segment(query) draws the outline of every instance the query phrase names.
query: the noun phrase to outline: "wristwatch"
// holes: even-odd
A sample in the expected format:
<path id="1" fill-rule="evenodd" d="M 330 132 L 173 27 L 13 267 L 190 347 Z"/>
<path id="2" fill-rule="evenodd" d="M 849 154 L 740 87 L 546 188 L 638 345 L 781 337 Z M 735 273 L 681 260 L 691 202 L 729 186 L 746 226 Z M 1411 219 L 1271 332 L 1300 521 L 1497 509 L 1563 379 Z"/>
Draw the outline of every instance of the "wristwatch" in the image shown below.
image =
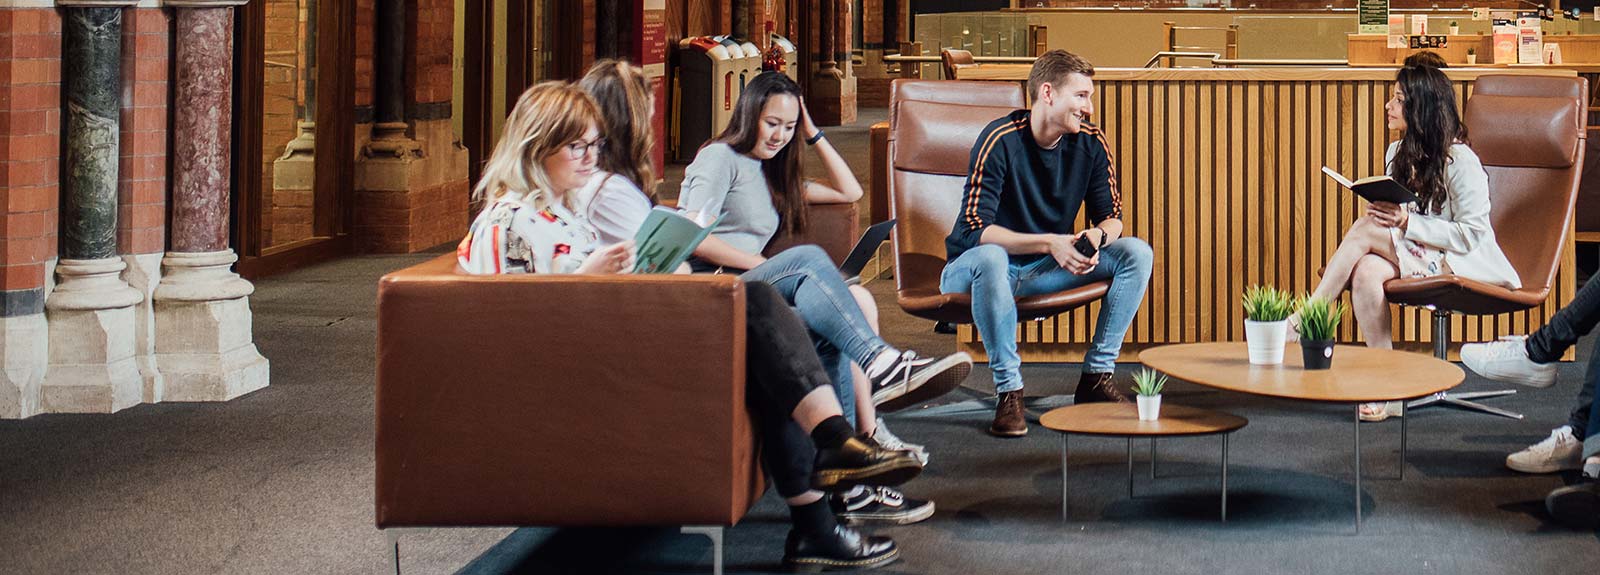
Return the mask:
<path id="1" fill-rule="evenodd" d="M 806 145 L 814 145 L 825 137 L 825 132 L 819 129 L 817 133 L 813 136 L 805 139 Z"/>

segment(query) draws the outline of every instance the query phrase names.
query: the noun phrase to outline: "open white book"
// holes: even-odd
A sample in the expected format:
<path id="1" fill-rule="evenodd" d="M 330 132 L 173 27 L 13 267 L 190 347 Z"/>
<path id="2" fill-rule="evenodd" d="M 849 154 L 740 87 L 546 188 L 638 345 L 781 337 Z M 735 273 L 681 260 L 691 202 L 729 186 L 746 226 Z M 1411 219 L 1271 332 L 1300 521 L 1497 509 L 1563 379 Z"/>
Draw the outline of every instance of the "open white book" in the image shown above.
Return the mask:
<path id="1" fill-rule="evenodd" d="M 1397 204 L 1403 204 L 1418 201 L 1416 195 L 1388 175 L 1378 175 L 1360 179 L 1353 182 L 1329 167 L 1323 166 L 1322 171 L 1346 188 L 1351 190 L 1366 200 L 1373 202 L 1387 202 Z"/>

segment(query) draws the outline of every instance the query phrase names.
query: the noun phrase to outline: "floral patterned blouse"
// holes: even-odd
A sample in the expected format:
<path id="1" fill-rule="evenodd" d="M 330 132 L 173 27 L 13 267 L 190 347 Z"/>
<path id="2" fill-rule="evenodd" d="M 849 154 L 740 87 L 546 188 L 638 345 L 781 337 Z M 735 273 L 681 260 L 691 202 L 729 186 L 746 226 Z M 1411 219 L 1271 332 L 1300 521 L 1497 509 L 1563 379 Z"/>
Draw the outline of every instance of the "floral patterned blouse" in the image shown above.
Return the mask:
<path id="1" fill-rule="evenodd" d="M 527 202 L 524 195 L 508 192 L 482 210 L 457 248 L 458 262 L 467 273 L 478 274 L 523 273 L 574 273 L 599 244 L 597 232 L 587 220 L 559 204 L 552 204 L 538 210 Z"/>

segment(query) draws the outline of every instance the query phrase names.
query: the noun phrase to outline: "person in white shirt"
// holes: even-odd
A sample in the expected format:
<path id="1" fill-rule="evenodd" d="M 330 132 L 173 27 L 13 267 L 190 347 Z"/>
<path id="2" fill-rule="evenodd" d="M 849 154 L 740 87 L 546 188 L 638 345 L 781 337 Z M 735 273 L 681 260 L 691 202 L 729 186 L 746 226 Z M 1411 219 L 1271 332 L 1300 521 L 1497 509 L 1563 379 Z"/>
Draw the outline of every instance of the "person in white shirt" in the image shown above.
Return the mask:
<path id="1" fill-rule="evenodd" d="M 1368 347 L 1392 349 L 1391 312 L 1382 287 L 1387 280 L 1451 274 L 1512 289 L 1520 288 L 1519 277 L 1499 247 L 1489 220 L 1488 176 L 1470 145 L 1466 127 L 1461 123 L 1451 82 L 1439 69 L 1429 66 L 1405 66 L 1398 72 L 1392 97 L 1385 106 L 1388 129 L 1401 131 L 1402 138 L 1388 147 L 1386 161 L 1388 174 L 1418 196 L 1419 202 L 1402 206 L 1384 202 L 1369 203 L 1365 216 L 1353 223 L 1330 260 L 1312 296 L 1333 301 L 1349 286 L 1355 319 Z M 1378 421 L 1401 414 L 1399 402 L 1363 404 L 1360 417 L 1365 421 Z"/>

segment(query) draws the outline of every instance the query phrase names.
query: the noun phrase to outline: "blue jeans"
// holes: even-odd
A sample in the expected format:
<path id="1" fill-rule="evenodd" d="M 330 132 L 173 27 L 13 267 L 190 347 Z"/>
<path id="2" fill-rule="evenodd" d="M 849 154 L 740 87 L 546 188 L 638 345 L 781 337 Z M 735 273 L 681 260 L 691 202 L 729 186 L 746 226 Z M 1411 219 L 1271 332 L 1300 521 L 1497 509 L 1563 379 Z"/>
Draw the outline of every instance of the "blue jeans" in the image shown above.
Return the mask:
<path id="1" fill-rule="evenodd" d="M 1153 254 L 1151 247 L 1139 238 L 1124 237 L 1107 244 L 1100 252 L 1098 265 L 1087 274 L 1077 275 L 1062 268 L 1048 255 L 1019 263 L 999 245 L 985 244 L 970 249 L 946 265 L 941 276 L 941 293 L 971 293 L 974 322 L 987 351 L 997 393 L 1019 390 L 1023 387 L 1016 338 L 1017 313 L 1014 298 L 1057 292 L 1108 279 L 1112 284 L 1102 303 L 1092 341 L 1083 363 L 1083 373 L 1108 373 L 1113 372 L 1123 339 L 1147 289 L 1151 273 Z"/>
<path id="2" fill-rule="evenodd" d="M 852 384 L 851 362 L 865 367 L 882 352 L 894 349 L 874 332 L 848 289 L 838 268 L 822 249 L 814 245 L 802 245 L 785 250 L 753 269 L 740 275 L 743 280 L 768 282 L 793 306 L 812 333 L 818 355 L 833 381 L 845 417 L 853 423 L 855 419 L 855 396 Z"/>

